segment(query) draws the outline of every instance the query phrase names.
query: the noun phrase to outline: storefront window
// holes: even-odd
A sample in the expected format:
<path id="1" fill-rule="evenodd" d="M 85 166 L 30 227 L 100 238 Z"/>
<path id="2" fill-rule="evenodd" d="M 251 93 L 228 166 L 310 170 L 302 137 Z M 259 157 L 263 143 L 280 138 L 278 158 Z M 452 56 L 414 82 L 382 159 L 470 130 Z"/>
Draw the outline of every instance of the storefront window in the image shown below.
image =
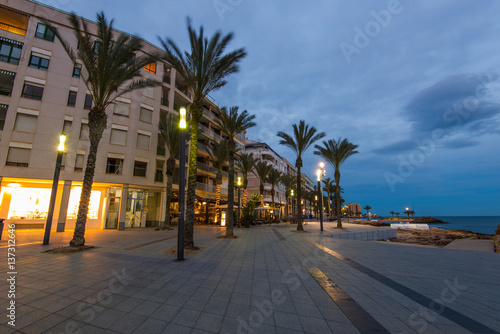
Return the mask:
<path id="1" fill-rule="evenodd" d="M 78 214 L 78 208 L 80 200 L 81 193 L 82 187 L 76 187 L 71 190 L 68 206 L 67 217 L 69 219 L 76 219 Z M 91 196 L 88 211 L 87 219 L 98 219 L 99 213 L 99 206 L 100 202 L 101 192 L 97 190 L 91 190 Z"/>
<path id="2" fill-rule="evenodd" d="M 7 219 L 46 219 L 50 200 L 51 189 L 29 188 L 18 187 L 11 189 L 12 195 Z"/>

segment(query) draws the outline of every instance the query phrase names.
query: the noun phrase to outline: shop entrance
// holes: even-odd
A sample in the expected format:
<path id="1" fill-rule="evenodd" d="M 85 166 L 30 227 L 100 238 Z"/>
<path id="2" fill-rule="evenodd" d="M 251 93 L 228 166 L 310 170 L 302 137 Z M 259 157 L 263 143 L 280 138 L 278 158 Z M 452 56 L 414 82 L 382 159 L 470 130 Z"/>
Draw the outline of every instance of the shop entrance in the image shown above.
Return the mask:
<path id="1" fill-rule="evenodd" d="M 134 227 L 144 227 L 146 220 L 146 202 L 148 194 L 148 190 L 133 189 L 129 189 L 127 196 L 126 217 L 125 223 L 125 227 L 131 228 Z"/>

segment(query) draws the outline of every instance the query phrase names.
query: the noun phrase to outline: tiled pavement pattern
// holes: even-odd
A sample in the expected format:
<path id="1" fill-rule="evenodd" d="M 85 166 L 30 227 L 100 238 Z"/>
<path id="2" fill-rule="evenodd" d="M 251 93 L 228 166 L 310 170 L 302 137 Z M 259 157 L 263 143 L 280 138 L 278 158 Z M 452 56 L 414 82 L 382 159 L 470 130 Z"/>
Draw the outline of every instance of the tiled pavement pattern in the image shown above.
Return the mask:
<path id="1" fill-rule="evenodd" d="M 363 317 L 356 317 L 355 309 L 367 312 L 383 332 L 400 333 L 470 333 L 467 329 L 440 314 L 442 305 L 481 324 L 482 332 L 494 332 L 500 330 L 500 254 L 495 253 L 442 249 L 376 242 L 321 238 L 318 223 L 310 223 L 305 227 L 308 233 L 298 233 L 288 224 L 235 229 L 240 238 L 231 240 L 216 239 L 224 230 L 216 227 L 196 227 L 195 243 L 205 249 L 183 262 L 175 262 L 175 255 L 163 253 L 176 245 L 176 231 L 155 231 L 148 229 L 117 231 L 88 230 L 87 244 L 101 247 L 91 251 L 64 256 L 41 253 L 45 249 L 67 244 L 72 232 L 52 233 L 50 246 L 41 246 L 43 231 L 17 232 L 16 328 L 6 325 L 7 285 L 3 283 L 0 293 L 1 317 L 0 333 L 120 333 L 357 333 L 364 328 Z M 340 298 L 349 299 L 349 303 L 335 302 L 321 284 L 321 280 L 339 288 Z M 0 246 L 0 263 L 4 263 L 4 278 L 7 269 L 5 233 Z M 412 291 L 430 301 L 426 308 L 404 292 Z M 400 292 L 383 282 L 383 277 L 404 287 Z M 321 247 L 329 250 L 353 262 L 345 261 L 326 252 Z M 333 224 L 325 223 L 325 233 L 331 233 Z M 358 228 L 345 223 L 346 232 Z M 323 273 L 327 278 L 315 276 L 310 273 Z"/>

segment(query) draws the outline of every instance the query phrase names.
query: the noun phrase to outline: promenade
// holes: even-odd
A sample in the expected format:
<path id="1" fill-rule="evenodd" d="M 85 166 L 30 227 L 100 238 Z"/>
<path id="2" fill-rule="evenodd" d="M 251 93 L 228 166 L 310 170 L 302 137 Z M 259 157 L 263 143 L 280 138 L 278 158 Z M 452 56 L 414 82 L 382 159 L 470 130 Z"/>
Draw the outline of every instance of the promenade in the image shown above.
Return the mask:
<path id="1" fill-rule="evenodd" d="M 381 241 L 361 241 L 322 237 L 317 222 L 305 224 L 306 233 L 295 232 L 295 225 L 285 224 L 234 229 L 238 239 L 227 240 L 216 237 L 225 234 L 221 227 L 195 227 L 195 244 L 203 249 L 195 255 L 185 254 L 186 261 L 178 262 L 175 255 L 166 252 L 177 245 L 177 231 L 155 231 L 151 229 L 130 229 L 125 231 L 89 230 L 86 235 L 87 245 L 99 247 L 89 251 L 68 255 L 47 254 L 42 251 L 69 243 L 73 232 L 51 233 L 51 245 L 42 247 L 43 230 L 16 231 L 15 298 L 8 297 L 8 290 L 13 288 L 4 279 L 0 293 L 0 333 L 297 333 L 496 333 L 500 328 L 500 257 L 498 253 L 397 244 Z M 325 223 L 323 235 L 381 228 L 344 224 L 345 231 L 334 230 L 335 223 Z M 5 278 L 9 278 L 7 262 L 7 226 L 0 247 L 0 257 Z M 15 327 L 9 325 L 8 310 L 11 300 L 15 300 Z"/>

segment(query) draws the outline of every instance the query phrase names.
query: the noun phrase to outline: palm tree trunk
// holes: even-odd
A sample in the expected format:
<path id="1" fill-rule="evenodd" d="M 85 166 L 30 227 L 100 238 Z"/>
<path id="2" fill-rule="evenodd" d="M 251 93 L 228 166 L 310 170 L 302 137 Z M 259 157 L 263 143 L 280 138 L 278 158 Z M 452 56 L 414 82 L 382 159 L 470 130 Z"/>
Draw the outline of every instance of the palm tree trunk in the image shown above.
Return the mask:
<path id="1" fill-rule="evenodd" d="M 274 207 L 275 209 L 274 194 L 274 189 L 272 189 L 271 192 L 272 201 L 273 213 L 274 219 L 276 216 L 275 211 Z"/>
<path id="2" fill-rule="evenodd" d="M 216 222 L 220 222 L 220 211 L 221 193 L 221 183 L 220 185 L 217 181 L 216 188 L 216 205 L 215 220 Z"/>
<path id="3" fill-rule="evenodd" d="M 198 124 L 202 114 L 201 106 L 198 106 L 193 104 L 190 111 L 192 116 L 191 125 L 191 139 L 189 159 L 189 172 L 187 186 L 186 211 L 184 239 L 185 248 L 190 249 L 196 248 L 194 245 L 194 211 L 196 191 L 197 163 L 197 146 Z M 180 168 L 185 168 L 185 166 L 180 166 Z"/>
<path id="4" fill-rule="evenodd" d="M 297 165 L 297 215 L 298 213 L 297 220 L 297 231 L 304 231 L 304 229 L 302 223 L 302 218 L 301 197 L 301 167 Z"/>
<path id="5" fill-rule="evenodd" d="M 175 158 L 169 158 L 167 160 L 166 173 L 167 177 L 166 192 L 166 199 L 165 218 L 163 224 L 161 227 L 162 230 L 171 228 L 170 227 L 171 222 L 170 217 L 170 210 L 171 198 L 173 183 L 173 174 L 175 170 Z"/>
<path id="6" fill-rule="evenodd" d="M 82 246 L 86 243 L 84 237 L 87 217 L 94 175 L 95 173 L 95 166 L 98 147 L 100 141 L 103 133 L 107 125 L 107 116 L 104 110 L 96 110 L 92 109 L 89 113 L 89 133 L 90 145 L 84 177 L 77 218 L 73 238 L 70 242 L 70 246 Z"/>
<path id="7" fill-rule="evenodd" d="M 337 168 L 334 174 L 336 185 L 336 202 L 337 200 L 336 206 L 337 224 L 337 228 L 342 228 L 342 224 L 341 220 L 342 220 L 341 214 L 341 210 L 340 191 L 340 184 L 339 186 L 340 180 L 340 173 L 338 169 Z"/>
<path id="8" fill-rule="evenodd" d="M 243 188 L 243 192 L 242 207 L 246 207 L 247 201 L 247 188 L 245 188 L 247 187 Z"/>
<path id="9" fill-rule="evenodd" d="M 233 231 L 234 219 L 234 160 L 235 144 L 234 139 L 230 138 L 228 143 L 229 149 L 229 155 L 228 160 L 229 164 L 228 177 L 228 202 L 226 228 L 226 237 L 233 237 L 234 235 Z"/>

